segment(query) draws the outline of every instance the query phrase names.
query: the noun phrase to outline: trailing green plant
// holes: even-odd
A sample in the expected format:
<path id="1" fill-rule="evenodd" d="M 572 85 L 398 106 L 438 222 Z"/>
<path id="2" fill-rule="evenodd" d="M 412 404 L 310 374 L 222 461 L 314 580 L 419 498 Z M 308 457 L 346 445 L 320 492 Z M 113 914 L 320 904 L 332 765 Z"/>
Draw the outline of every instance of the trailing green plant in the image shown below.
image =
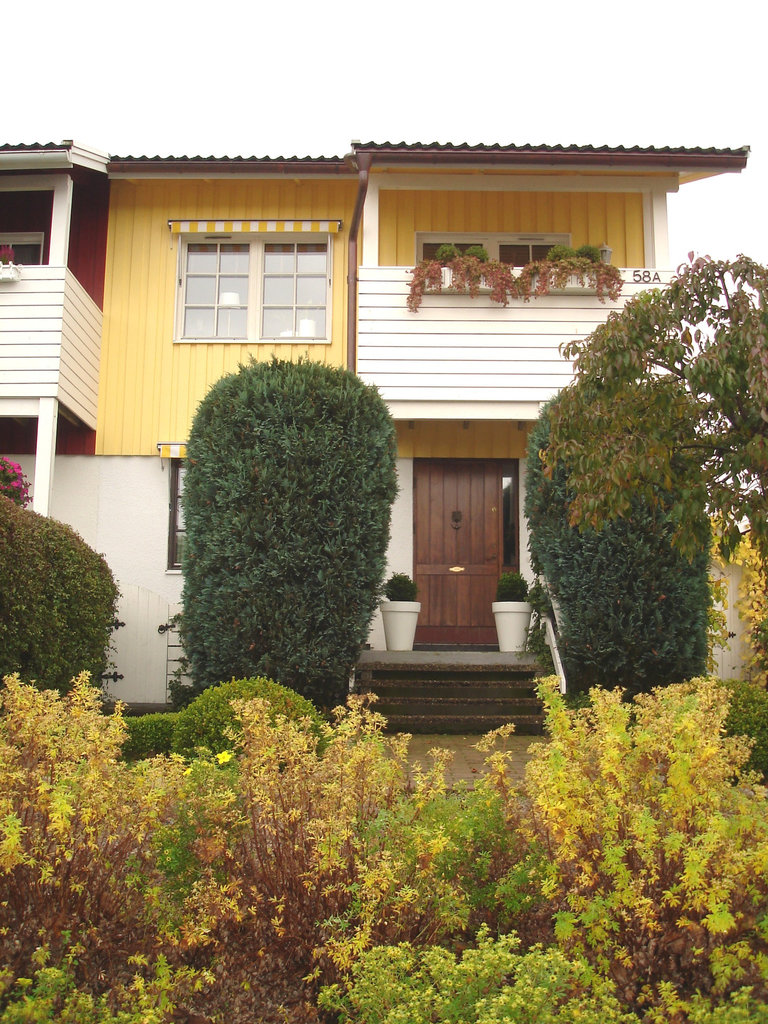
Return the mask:
<path id="1" fill-rule="evenodd" d="M 682 556 L 672 542 L 678 524 L 664 506 L 674 501 L 674 493 L 662 497 L 657 507 L 635 501 L 632 516 L 605 524 L 600 531 L 571 525 L 569 518 L 569 467 L 559 464 L 551 474 L 544 467 L 549 441 L 550 404 L 543 410 L 529 437 L 525 514 L 529 524 L 533 570 L 545 580 L 559 608 L 559 646 L 570 688 L 579 690 L 595 685 L 621 685 L 635 693 L 666 682 L 679 682 L 704 672 L 706 663 L 708 614 L 711 598 L 708 579 L 709 556 L 705 549 L 692 559 Z"/>
<path id="2" fill-rule="evenodd" d="M 596 246 L 588 244 L 584 244 L 575 250 L 575 255 L 578 257 L 587 259 L 595 264 L 600 263 L 602 258 L 601 255 L 600 248 Z"/>
<path id="3" fill-rule="evenodd" d="M 395 470 L 396 442 L 393 422 L 379 393 L 348 371 L 309 361 L 265 363 L 252 362 L 218 381 L 199 405 L 190 433 L 184 495 L 187 541 L 184 558 L 183 641 L 196 691 L 225 679 L 267 675 L 328 707 L 344 701 L 350 673 L 367 638 L 372 615 L 378 606 L 388 543 L 391 505 L 397 490 Z"/>
<path id="4" fill-rule="evenodd" d="M 363 954 L 353 969 L 353 980 L 346 994 L 337 987 L 323 990 L 320 1005 L 339 1014 L 341 1024 L 476 1024 L 558 1024 L 567 1020 L 584 1024 L 638 1024 L 636 1015 L 624 1012 L 612 983 L 595 975 L 583 958 L 566 956 L 559 949 L 535 947 L 527 952 L 520 951 L 518 938 L 513 934 L 493 938 L 483 926 L 478 935 L 476 947 L 466 949 L 458 958 L 448 950 L 434 945 L 421 950 L 408 944 L 378 947 Z"/>
<path id="5" fill-rule="evenodd" d="M 617 301 L 621 293 L 623 282 L 623 276 L 619 268 L 601 261 L 595 263 L 591 258 L 577 255 L 563 254 L 555 260 L 534 261 L 523 267 L 517 279 L 518 294 L 524 300 L 548 294 L 553 289 L 562 289 L 572 285 L 574 281 L 581 287 L 594 288 L 599 301 L 604 303 L 608 297 L 613 301 Z"/>
<path id="6" fill-rule="evenodd" d="M 176 712 L 160 712 L 129 717 L 125 719 L 126 738 L 122 751 L 123 757 L 128 760 L 137 760 L 171 752 L 174 732 L 177 716 Z"/>
<path id="7" fill-rule="evenodd" d="M 131 983 L 136 972 L 131 956 L 150 965 L 156 958 L 159 935 L 143 890 L 158 881 L 151 839 L 153 830 L 171 815 L 184 763 L 165 760 L 143 762 L 139 770 L 120 761 L 120 754 L 125 738 L 125 728 L 120 708 L 107 717 L 101 713 L 100 698 L 85 674 L 78 676 L 66 697 L 22 683 L 16 675 L 6 677 L 0 695 L 0 905 L 2 912 L 0 955 L 6 986 L 13 987 L 17 978 L 29 978 L 35 969 L 37 948 L 45 944 L 53 967 L 61 963 L 68 950 L 77 950 L 76 985 L 96 994 Z"/>
<path id="8" fill-rule="evenodd" d="M 487 249 L 481 245 L 469 245 L 464 251 L 464 256 L 468 257 L 472 257 L 478 260 L 482 263 L 487 263 L 489 260 L 489 255 Z"/>
<path id="9" fill-rule="evenodd" d="M 727 690 L 715 680 L 700 679 L 637 696 L 630 706 L 619 691 L 591 690 L 591 708 L 569 714 L 553 677 L 541 682 L 540 692 L 546 703 L 550 743 L 538 745 L 525 772 L 530 805 L 523 809 L 522 829 L 547 850 L 550 866 L 543 890 L 560 908 L 555 915 L 555 934 L 564 950 L 584 956 L 615 982 L 625 1002 L 633 1007 L 658 1006 L 663 999 L 689 999 L 697 990 L 718 1000 L 737 988 L 749 988 L 756 1001 L 768 999 L 768 820 L 765 791 L 745 769 L 750 747 L 744 738 L 723 735 L 728 709 Z"/>
<path id="10" fill-rule="evenodd" d="M 554 263 L 564 260 L 570 260 L 577 256 L 576 250 L 571 246 L 564 244 L 555 244 L 547 252 L 546 257 L 546 261 Z"/>
<path id="11" fill-rule="evenodd" d="M 496 601 L 501 602 L 505 601 L 514 602 L 525 602 L 528 595 L 528 584 L 524 577 L 518 572 L 507 572 L 500 576 L 497 584 Z"/>
<path id="12" fill-rule="evenodd" d="M 27 680 L 34 680 L 39 687 L 67 690 L 73 677 L 86 669 L 97 686 L 106 667 L 111 630 L 115 619 L 118 593 L 114 578 L 104 558 L 96 553 L 68 526 L 37 514 L 0 495 L 0 675 L 18 672 Z"/>
<path id="13" fill-rule="evenodd" d="M 385 585 L 384 592 L 386 599 L 390 601 L 415 601 L 417 597 L 418 589 L 416 584 L 407 573 L 395 573 L 390 578 Z"/>
<path id="14" fill-rule="evenodd" d="M 186 707 L 172 716 L 163 716 L 173 718 L 171 749 L 176 753 L 186 756 L 192 756 L 199 747 L 215 754 L 232 749 L 239 732 L 239 720 L 233 702 L 258 698 L 267 703 L 271 723 L 287 719 L 302 725 L 317 739 L 321 734 L 322 718 L 312 703 L 296 692 L 262 676 L 225 682 L 206 689 Z"/>

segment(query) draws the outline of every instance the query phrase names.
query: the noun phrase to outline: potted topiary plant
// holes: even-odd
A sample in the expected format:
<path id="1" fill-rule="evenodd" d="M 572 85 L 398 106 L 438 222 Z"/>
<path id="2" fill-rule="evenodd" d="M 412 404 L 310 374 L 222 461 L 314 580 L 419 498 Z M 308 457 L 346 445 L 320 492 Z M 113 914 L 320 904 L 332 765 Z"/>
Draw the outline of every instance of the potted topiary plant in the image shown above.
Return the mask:
<path id="1" fill-rule="evenodd" d="M 387 582 L 384 589 L 385 599 L 380 604 L 382 614 L 387 651 L 412 651 L 418 615 L 422 605 L 416 600 L 417 587 L 414 581 L 406 573 L 395 573 Z"/>
<path id="2" fill-rule="evenodd" d="M 528 594 L 528 583 L 519 572 L 508 572 L 501 575 L 498 582 L 496 600 L 492 605 L 496 626 L 500 652 L 522 652 L 525 647 L 533 607 L 526 601 Z"/>

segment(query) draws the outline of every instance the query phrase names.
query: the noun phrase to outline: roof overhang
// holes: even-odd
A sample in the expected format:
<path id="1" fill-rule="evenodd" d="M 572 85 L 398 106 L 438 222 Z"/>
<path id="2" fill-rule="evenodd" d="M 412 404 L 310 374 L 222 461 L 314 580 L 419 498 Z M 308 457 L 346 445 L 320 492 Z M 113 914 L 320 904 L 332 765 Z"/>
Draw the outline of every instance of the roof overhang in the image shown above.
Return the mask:
<path id="1" fill-rule="evenodd" d="M 78 145 L 71 141 L 64 141 L 60 143 L 21 145 L 0 145 L 0 171 L 20 171 L 37 172 L 55 170 L 71 170 L 78 167 L 105 173 L 109 158 L 108 154 L 86 147 Z"/>

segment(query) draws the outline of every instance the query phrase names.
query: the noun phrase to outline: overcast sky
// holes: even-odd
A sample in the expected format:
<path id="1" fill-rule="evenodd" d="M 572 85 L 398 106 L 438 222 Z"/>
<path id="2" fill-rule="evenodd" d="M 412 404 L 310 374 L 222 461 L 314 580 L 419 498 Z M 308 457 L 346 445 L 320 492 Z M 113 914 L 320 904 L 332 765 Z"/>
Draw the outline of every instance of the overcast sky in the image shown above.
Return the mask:
<path id="1" fill-rule="evenodd" d="M 3 4 L 0 141 L 33 143 L 71 139 L 115 155 L 343 155 L 351 140 L 376 141 L 752 147 L 747 172 L 686 186 L 669 201 L 671 261 L 676 266 L 690 249 L 719 258 L 742 252 L 768 263 L 768 222 L 764 184 L 768 175 L 768 122 L 764 115 L 766 71 L 765 34 L 757 0 L 727 4 L 681 0 L 600 3 L 553 0 L 538 3 L 395 0 L 377 4 L 346 0 L 194 3 L 139 0 L 120 4 L 88 1 L 20 3 Z"/>

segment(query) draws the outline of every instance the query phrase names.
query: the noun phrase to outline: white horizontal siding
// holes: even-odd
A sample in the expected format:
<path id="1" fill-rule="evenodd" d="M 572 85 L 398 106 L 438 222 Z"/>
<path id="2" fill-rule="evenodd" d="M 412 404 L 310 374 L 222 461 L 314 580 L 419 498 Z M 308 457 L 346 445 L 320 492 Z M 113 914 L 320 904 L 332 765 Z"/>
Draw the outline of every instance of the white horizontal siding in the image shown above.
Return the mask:
<path id="1" fill-rule="evenodd" d="M 634 283 L 635 270 L 624 270 L 624 291 L 618 302 L 600 302 L 593 292 L 580 291 L 536 297 L 527 302 L 515 299 L 505 308 L 482 294 L 473 299 L 467 295 L 441 294 L 425 296 L 418 312 L 412 314 L 407 307 L 410 276 L 406 267 L 362 267 L 359 273 L 358 324 L 358 373 L 367 382 L 377 386 L 386 400 L 540 402 L 552 397 L 573 378 L 571 364 L 560 356 L 560 345 L 587 335 L 606 319 L 610 311 L 621 309 L 627 298 L 645 288 L 666 285 L 672 277 L 671 271 L 659 272 L 660 282 Z"/>
<path id="2" fill-rule="evenodd" d="M 95 427 L 102 319 L 101 312 L 70 271 L 63 267 L 31 266 L 22 268 L 20 281 L 0 283 L 0 398 L 54 397 L 91 427 Z"/>

